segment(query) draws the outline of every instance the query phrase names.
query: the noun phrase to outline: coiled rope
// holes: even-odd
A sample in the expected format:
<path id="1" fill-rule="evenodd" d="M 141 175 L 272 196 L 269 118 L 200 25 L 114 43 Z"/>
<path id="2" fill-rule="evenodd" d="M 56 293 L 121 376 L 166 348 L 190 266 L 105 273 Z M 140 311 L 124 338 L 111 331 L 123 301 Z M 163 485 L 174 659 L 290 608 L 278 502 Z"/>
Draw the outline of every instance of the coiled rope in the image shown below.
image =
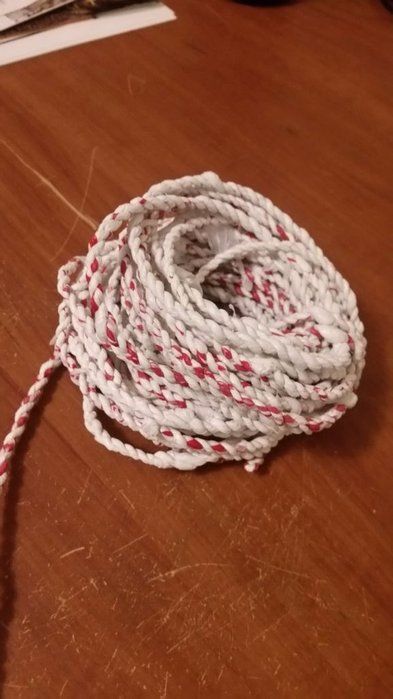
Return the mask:
<path id="1" fill-rule="evenodd" d="M 90 241 L 86 256 L 74 257 L 58 271 L 58 291 L 62 296 L 52 358 L 41 366 L 37 377 L 15 415 L 14 423 L 0 450 L 0 484 L 6 479 L 7 466 L 32 410 L 56 366 L 64 365 L 82 393 L 85 425 L 98 441 L 113 451 L 162 468 L 193 469 L 211 461 L 241 459 L 252 472 L 283 436 L 293 433 L 314 433 L 330 426 L 357 402 L 355 392 L 363 369 L 366 343 L 353 291 L 306 232 L 267 199 L 248 188 L 224 182 L 210 172 L 166 182 L 153 186 L 143 198 L 136 198 L 107 215 Z M 152 455 L 110 435 L 100 421 L 100 411 L 164 448 Z"/>

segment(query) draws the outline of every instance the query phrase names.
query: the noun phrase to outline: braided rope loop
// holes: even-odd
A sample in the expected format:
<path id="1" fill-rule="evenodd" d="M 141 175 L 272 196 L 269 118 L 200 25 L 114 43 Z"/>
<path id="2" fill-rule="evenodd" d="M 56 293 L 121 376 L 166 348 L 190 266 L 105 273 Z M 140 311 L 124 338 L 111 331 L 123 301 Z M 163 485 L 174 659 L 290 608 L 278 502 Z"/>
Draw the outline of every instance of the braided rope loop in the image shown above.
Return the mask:
<path id="1" fill-rule="evenodd" d="M 120 206 L 101 223 L 84 257 L 75 257 L 58 270 L 58 290 L 62 298 L 52 358 L 41 367 L 36 380 L 16 413 L 14 423 L 0 450 L 0 485 L 5 479 L 8 464 L 28 418 L 53 370 L 62 363 L 82 393 L 85 426 L 108 449 L 162 468 L 193 469 L 210 461 L 243 460 L 248 471 L 254 471 L 269 451 L 287 434 L 317 432 L 330 426 L 357 402 L 355 394 L 364 364 L 366 343 L 354 293 L 308 234 L 267 199 L 248 188 L 222 182 L 214 172 L 156 184 L 142 197 Z M 152 455 L 110 435 L 100 422 L 100 411 L 163 448 Z"/>

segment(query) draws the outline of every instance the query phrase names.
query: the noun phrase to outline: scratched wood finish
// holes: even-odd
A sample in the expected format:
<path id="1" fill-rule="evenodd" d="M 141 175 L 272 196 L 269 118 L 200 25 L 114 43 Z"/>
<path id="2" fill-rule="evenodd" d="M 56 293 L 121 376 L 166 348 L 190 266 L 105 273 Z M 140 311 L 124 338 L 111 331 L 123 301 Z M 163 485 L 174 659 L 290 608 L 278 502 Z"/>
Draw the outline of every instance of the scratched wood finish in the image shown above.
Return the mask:
<path id="1" fill-rule="evenodd" d="M 91 223 L 158 180 L 211 169 L 263 192 L 309 230 L 356 291 L 369 342 L 368 359 L 357 407 L 332 429 L 317 436 L 289 438 L 272 452 L 260 474 L 248 476 L 239 465 L 203 469 L 196 473 L 161 472 L 107 452 L 83 428 L 80 395 L 64 373 L 54 381 L 19 448 L 9 489 L 2 501 L 3 532 L 1 569 L 3 588 L 0 654 L 3 697 L 20 697 L 384 697 L 392 696 L 392 503 L 392 410 L 391 243 L 393 19 L 376 0 L 301 0 L 281 9 L 255 9 L 223 0 L 171 1 L 180 18 L 174 23 L 88 45 L 0 69 L 1 100 L 0 135 L 1 184 L 0 339 L 1 434 L 6 431 L 15 408 L 47 352 L 57 315 L 56 270 L 61 262 L 85 250 Z"/>

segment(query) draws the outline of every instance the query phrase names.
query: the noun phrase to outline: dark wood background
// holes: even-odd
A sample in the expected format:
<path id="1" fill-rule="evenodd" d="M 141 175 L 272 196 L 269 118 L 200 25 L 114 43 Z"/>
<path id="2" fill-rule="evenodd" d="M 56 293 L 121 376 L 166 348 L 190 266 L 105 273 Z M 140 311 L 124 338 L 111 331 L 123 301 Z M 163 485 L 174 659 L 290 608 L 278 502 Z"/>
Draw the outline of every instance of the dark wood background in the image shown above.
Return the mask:
<path id="1" fill-rule="evenodd" d="M 0 656 L 4 697 L 193 697 L 350 697 L 385 698 L 393 696 L 392 559 L 392 279 L 393 17 L 375 0 L 300 0 L 280 9 L 255 9 L 225 0 L 168 0 L 178 15 L 176 22 L 53 54 L 0 69 L 0 237 L 0 430 L 5 434 L 14 411 L 40 363 L 46 358 L 57 315 L 56 270 L 70 255 L 84 252 L 92 223 L 157 180 L 210 170 L 263 192 L 311 233 L 356 291 L 370 346 L 358 406 L 332 429 L 317 436 L 289 438 L 270 455 L 262 471 L 251 477 L 238 465 L 203 469 L 196 473 L 161 472 L 105 451 L 83 427 L 80 395 L 64 373 L 51 385 L 17 453 L 11 482 L 2 502 L 3 533 L 1 570 L 3 586 Z"/>

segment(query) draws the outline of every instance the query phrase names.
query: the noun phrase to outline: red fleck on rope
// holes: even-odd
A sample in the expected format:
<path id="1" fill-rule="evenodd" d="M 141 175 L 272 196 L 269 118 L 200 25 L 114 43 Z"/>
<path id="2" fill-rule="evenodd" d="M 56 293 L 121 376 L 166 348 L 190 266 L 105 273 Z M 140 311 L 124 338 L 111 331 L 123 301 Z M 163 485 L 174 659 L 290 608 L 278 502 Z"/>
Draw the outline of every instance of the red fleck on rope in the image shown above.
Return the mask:
<path id="1" fill-rule="evenodd" d="M 162 468 L 193 469 L 210 461 L 241 460 L 249 471 L 255 470 L 272 447 L 287 434 L 304 432 L 310 434 L 331 426 L 356 400 L 355 392 L 363 369 L 366 343 L 353 291 L 307 233 L 263 196 L 233 183 L 223 183 L 213 172 L 154 185 L 145 196 L 120 206 L 103 220 L 83 257 L 74 257 L 58 271 L 58 290 L 62 298 L 52 358 L 41 366 L 37 378 L 15 415 L 14 423 L 0 450 L 0 484 L 4 482 L 10 460 L 30 414 L 54 369 L 63 364 L 82 393 L 85 425 L 98 441 L 109 449 Z M 152 455 L 111 436 L 99 420 L 99 411 L 165 448 Z"/>

